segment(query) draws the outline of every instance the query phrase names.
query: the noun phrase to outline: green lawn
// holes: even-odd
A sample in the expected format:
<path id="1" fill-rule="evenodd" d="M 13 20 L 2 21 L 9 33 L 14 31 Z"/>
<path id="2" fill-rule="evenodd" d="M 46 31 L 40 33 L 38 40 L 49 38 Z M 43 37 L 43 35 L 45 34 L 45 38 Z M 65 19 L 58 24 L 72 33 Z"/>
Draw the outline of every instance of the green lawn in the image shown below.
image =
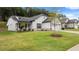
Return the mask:
<path id="1" fill-rule="evenodd" d="M 51 37 L 50 35 L 54 32 L 48 31 L 41 31 L 39 32 L 0 32 L 0 48 L 1 52 L 2 50 L 17 51 L 25 51 L 23 50 L 30 51 L 64 51 L 79 43 L 79 35 L 75 34 L 66 33 L 62 32 L 58 32 L 64 36 L 60 38 Z"/>
<path id="2" fill-rule="evenodd" d="M 0 32 L 4 31 L 8 31 L 7 30 L 6 22 L 0 21 Z"/>

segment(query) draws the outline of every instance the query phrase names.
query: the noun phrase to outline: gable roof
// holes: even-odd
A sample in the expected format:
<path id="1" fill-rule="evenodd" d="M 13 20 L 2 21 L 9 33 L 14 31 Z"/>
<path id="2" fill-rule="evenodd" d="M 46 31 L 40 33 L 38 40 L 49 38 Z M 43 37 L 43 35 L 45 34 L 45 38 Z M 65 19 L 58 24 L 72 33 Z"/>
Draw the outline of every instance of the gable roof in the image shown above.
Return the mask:
<path id="1" fill-rule="evenodd" d="M 27 22 L 31 21 L 30 18 L 26 17 L 18 17 L 17 21 L 23 21 Z"/>
<path id="2" fill-rule="evenodd" d="M 72 20 L 68 20 L 67 23 L 78 23 L 79 21 L 76 19 L 70 19 Z"/>
<path id="3" fill-rule="evenodd" d="M 11 16 L 11 18 L 15 19 L 13 20 L 22 21 L 29 22 L 33 21 L 42 16 L 47 16 L 43 14 L 39 14 L 41 15 L 37 15 L 32 17 L 25 17 L 15 16 Z"/>
<path id="4" fill-rule="evenodd" d="M 11 16 L 10 18 L 14 19 L 12 20 L 17 20 L 17 16 Z"/>
<path id="5" fill-rule="evenodd" d="M 44 16 L 48 17 L 44 14 L 39 14 L 41 15 L 37 15 L 30 18 L 30 20 L 34 20 L 42 16 Z"/>
<path id="6" fill-rule="evenodd" d="M 52 17 L 48 17 L 43 23 L 51 22 L 51 19 L 53 24 L 54 22 L 54 20 L 52 20 Z M 56 24 L 61 23 L 59 19 L 57 18 L 56 17 L 55 22 Z"/>
<path id="7" fill-rule="evenodd" d="M 66 18 L 64 19 L 60 19 L 60 22 L 63 24 L 67 23 L 69 19 L 70 18 Z"/>

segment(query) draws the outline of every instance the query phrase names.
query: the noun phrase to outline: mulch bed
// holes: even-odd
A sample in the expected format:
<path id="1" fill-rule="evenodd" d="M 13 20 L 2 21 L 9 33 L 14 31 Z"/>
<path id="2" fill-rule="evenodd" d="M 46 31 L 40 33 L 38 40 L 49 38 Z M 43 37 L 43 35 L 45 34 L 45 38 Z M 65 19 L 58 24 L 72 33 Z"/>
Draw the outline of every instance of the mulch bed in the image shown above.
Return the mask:
<path id="1" fill-rule="evenodd" d="M 51 34 L 52 37 L 57 37 L 58 38 L 63 36 L 60 34 Z"/>

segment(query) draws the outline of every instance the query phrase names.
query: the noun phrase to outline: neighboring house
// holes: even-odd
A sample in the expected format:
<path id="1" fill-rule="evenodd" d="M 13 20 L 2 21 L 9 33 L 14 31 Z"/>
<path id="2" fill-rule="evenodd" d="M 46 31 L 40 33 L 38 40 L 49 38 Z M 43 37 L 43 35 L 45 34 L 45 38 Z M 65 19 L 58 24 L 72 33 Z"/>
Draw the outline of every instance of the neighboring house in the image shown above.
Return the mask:
<path id="1" fill-rule="evenodd" d="M 72 20 L 68 20 L 66 23 L 65 28 L 69 28 L 78 29 L 79 27 L 78 23 L 79 25 L 79 21 L 76 19 L 70 19 Z"/>
<path id="2" fill-rule="evenodd" d="M 61 26 L 63 30 L 65 29 L 67 24 L 66 23 L 68 22 L 69 18 L 67 18 L 60 20 L 61 22 Z"/>
<path id="3" fill-rule="evenodd" d="M 29 17 L 25 17 L 13 16 L 10 17 L 7 23 L 8 29 L 8 31 L 13 31 L 26 30 L 35 30 L 33 31 L 40 30 L 61 30 L 61 22 L 57 19 L 59 18 L 54 19 L 51 23 L 49 19 L 53 19 L 43 14 L 39 14 L 41 15 L 37 15 L 32 17 L 27 18 Z M 23 22 L 25 22 L 25 25 L 21 26 L 22 21 Z"/>

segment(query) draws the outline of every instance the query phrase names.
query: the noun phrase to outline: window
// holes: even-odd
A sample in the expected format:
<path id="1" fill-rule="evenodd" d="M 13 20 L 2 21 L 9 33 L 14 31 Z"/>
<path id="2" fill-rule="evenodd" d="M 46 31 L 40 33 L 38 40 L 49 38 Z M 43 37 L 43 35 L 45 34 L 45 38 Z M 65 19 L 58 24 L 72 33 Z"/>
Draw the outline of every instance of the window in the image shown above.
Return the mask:
<path id="1" fill-rule="evenodd" d="M 37 28 L 41 28 L 41 24 L 39 23 L 37 23 Z"/>

